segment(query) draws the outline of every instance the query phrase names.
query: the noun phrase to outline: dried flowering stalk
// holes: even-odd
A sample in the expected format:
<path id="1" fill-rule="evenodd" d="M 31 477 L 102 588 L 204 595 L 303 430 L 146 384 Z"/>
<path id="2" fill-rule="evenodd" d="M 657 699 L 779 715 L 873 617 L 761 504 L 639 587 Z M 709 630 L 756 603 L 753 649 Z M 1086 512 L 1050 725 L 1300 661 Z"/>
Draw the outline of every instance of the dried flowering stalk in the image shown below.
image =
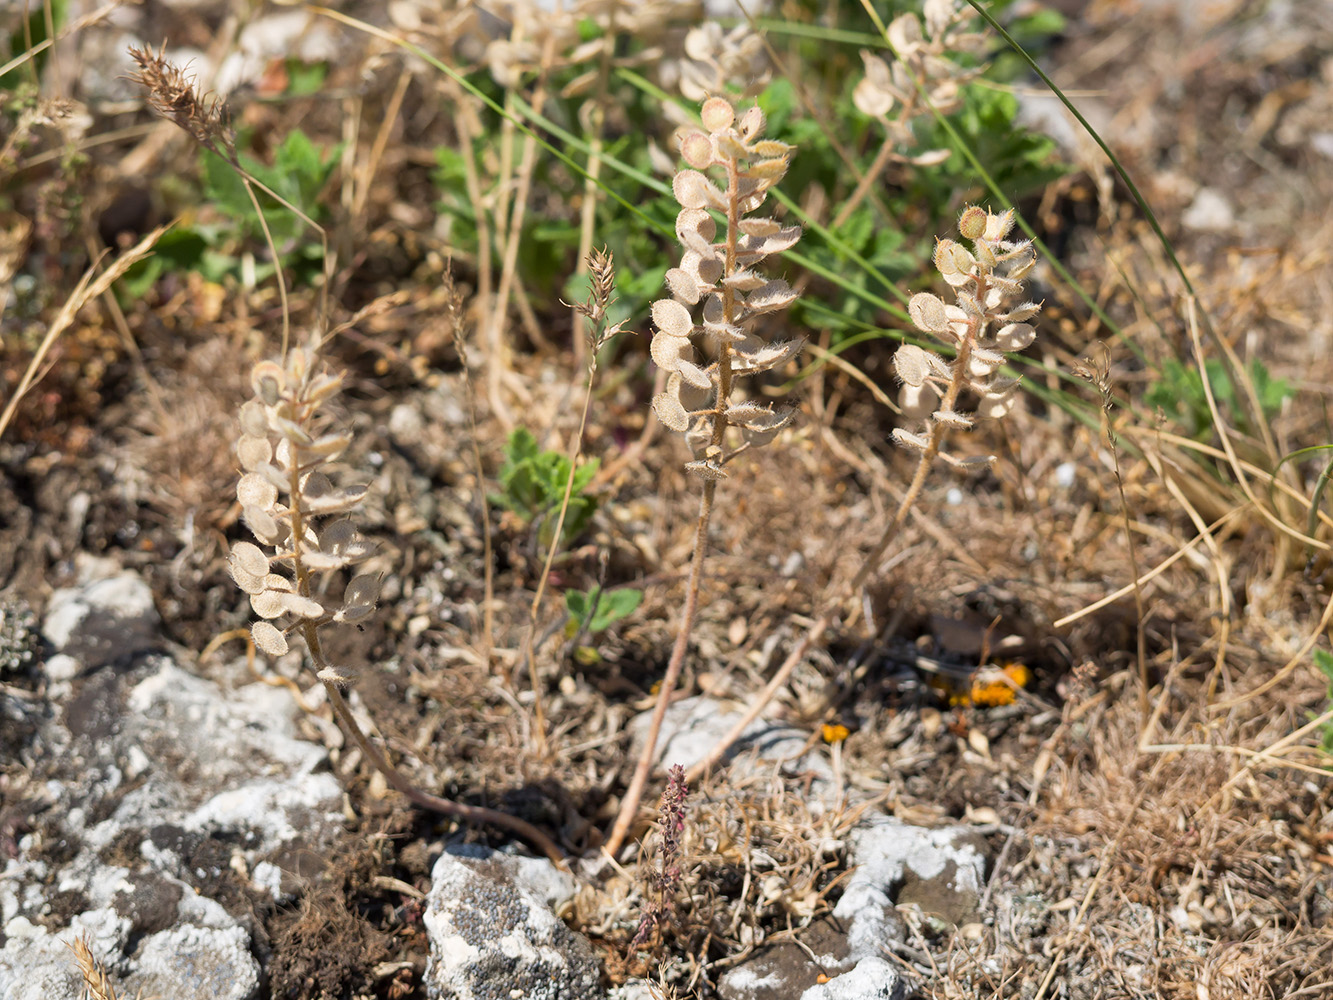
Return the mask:
<path id="1" fill-rule="evenodd" d="M 894 368 L 902 384 L 900 400 L 904 411 L 918 426 L 894 430 L 896 442 L 919 453 L 914 476 L 894 515 L 852 579 L 845 584 L 789 654 L 765 688 L 727 734 L 686 775 L 691 782 L 712 768 L 783 686 L 798 663 L 832 623 L 841 605 L 867 583 L 919 496 L 936 457 L 958 467 L 990 463 L 993 455 L 959 460 L 942 449 L 949 431 L 970 429 L 976 418 L 1000 418 L 1012 409 L 1018 380 L 998 375 L 1005 353 L 1030 346 L 1036 334 L 1029 322 L 1041 308 L 1036 302 L 1010 303 L 1020 295 L 1024 278 L 1035 265 L 1036 257 L 1030 241 L 1011 241 L 1007 238 L 1015 220 L 1013 209 L 996 215 L 976 206 L 967 208 L 959 218 L 959 232 L 972 243 L 972 250 L 950 239 L 938 241 L 934 263 L 954 293 L 955 305 L 947 305 L 933 293 L 917 293 L 908 304 L 913 324 L 957 352 L 951 361 L 917 345 L 903 344 L 894 355 Z M 979 400 L 971 414 L 961 409 L 965 391 Z"/>
<path id="2" fill-rule="evenodd" d="M 716 22 L 708 22 L 690 29 L 684 40 L 684 60 L 664 65 L 664 83 L 670 85 L 672 75 L 679 75 L 675 82 L 684 96 L 691 101 L 704 102 L 710 95 L 723 93 L 733 88 L 748 97 L 758 93 L 768 84 L 771 72 L 762 36 L 755 32 L 749 23 L 743 21 L 728 30 Z"/>
<path id="3" fill-rule="evenodd" d="M 684 768 L 674 764 L 668 771 L 668 782 L 662 796 L 659 819 L 661 841 L 657 869 L 651 872 L 650 881 L 654 896 L 645 907 L 635 936 L 630 945 L 631 950 L 645 942 L 660 925 L 673 914 L 675 896 L 683 876 L 680 852 L 685 825 L 685 808 L 688 792 Z"/>
<path id="4" fill-rule="evenodd" d="M 684 613 L 641 756 L 605 848 L 614 857 L 633 822 L 651 766 L 662 721 L 681 670 L 697 607 L 707 534 L 717 482 L 727 476 L 726 465 L 739 454 L 771 441 L 794 416 L 792 408 L 776 409 L 748 400 L 732 400 L 738 378 L 778 368 L 797 355 L 804 341 L 799 339 L 768 342 L 757 329 L 761 319 L 787 307 L 798 295 L 783 279 L 766 279 L 755 269 L 769 257 L 791 248 L 802 234 L 799 226 L 784 227 L 772 218 L 754 217 L 774 185 L 785 175 L 793 146 L 761 138 L 765 121 L 758 107 L 751 107 L 738 119 L 730 101 L 714 96 L 700 110 L 704 131 L 692 130 L 681 137 L 681 154 L 691 169 L 680 170 L 673 179 L 673 193 L 682 207 L 675 228 L 684 251 L 679 265 L 665 274 L 673 298 L 654 301 L 651 312 L 657 331 L 651 343 L 652 358 L 668 375 L 666 390 L 653 399 L 654 410 L 664 426 L 682 433 L 696 456 L 685 468 L 704 480 Z M 717 352 L 712 363 L 700 356 L 694 343 L 697 336 Z M 720 242 L 713 211 L 726 215 L 726 231 Z M 702 171 L 712 169 L 726 178 L 721 188 Z"/>
<path id="5" fill-rule="evenodd" d="M 259 543 L 237 542 L 230 553 L 230 573 L 259 616 L 251 631 L 256 647 L 273 657 L 285 654 L 294 635 L 304 642 L 314 669 L 340 722 L 388 783 L 420 807 L 474 821 L 496 825 L 518 833 L 557 862 L 563 857 L 554 843 L 531 824 L 497 811 L 458 803 L 423 792 L 389 762 L 357 724 L 340 689 L 356 678 L 354 669 L 327 661 L 319 636 L 327 626 L 357 624 L 374 613 L 380 586 L 378 574 L 363 572 L 352 576 L 339 601 L 328 600 L 323 582 L 332 573 L 351 570 L 369 557 L 372 551 L 350 516 L 367 494 L 367 486 L 335 487 L 326 471 L 351 443 L 351 435 L 336 429 L 323 407 L 341 389 L 342 376 L 330 374 L 318 362 L 318 344 L 289 350 L 284 366 L 268 360 L 255 365 L 251 380 L 256 397 L 242 406 L 237 454 L 244 472 L 236 488 L 244 522 Z"/>
<path id="6" fill-rule="evenodd" d="M 1008 304 L 1021 292 L 1023 279 L 1035 265 L 1036 255 L 1030 241 L 1011 242 L 1007 238 L 1015 220 L 1012 208 L 996 216 L 976 206 L 966 209 L 959 218 L 959 232 L 974 245 L 972 251 L 950 239 L 938 241 L 933 262 L 952 289 L 957 303 L 949 306 L 931 292 L 918 293 L 909 301 L 909 313 L 915 326 L 957 351 L 953 360 L 947 362 L 932 351 L 907 343 L 899 347 L 894 357 L 895 372 L 902 383 L 900 403 L 907 418 L 927 422 L 918 432 L 898 427 L 892 435 L 899 444 L 920 451 L 927 462 L 937 455 L 954 465 L 992 462 L 993 456 L 959 460 L 940 450 L 946 428 L 971 429 L 974 417 L 1000 418 L 1012 408 L 1018 380 L 996 374 L 1005 359 L 1004 352 L 1024 350 L 1035 338 L 1034 328 L 1027 322 L 1040 310 L 1037 303 Z M 956 408 L 965 389 L 979 397 L 974 414 L 962 413 Z"/>
<path id="7" fill-rule="evenodd" d="M 72 952 L 84 983 L 84 987 L 89 1000 L 122 1000 L 121 995 L 117 993 L 113 982 L 107 971 L 105 963 L 98 959 L 92 949 L 92 937 L 86 930 L 70 944 L 66 945 Z M 143 1000 L 144 995 L 141 988 L 135 995 L 135 1000 Z"/>
<path id="8" fill-rule="evenodd" d="M 160 52 L 154 53 L 151 48 L 138 49 L 131 46 L 128 53 L 139 66 L 139 71 L 130 79 L 149 90 L 149 102 L 153 109 L 187 133 L 197 142 L 231 162 L 236 163 L 235 137 L 230 125 L 229 108 L 221 98 L 197 93 L 195 78 L 165 59 L 165 44 Z"/>
<path id="9" fill-rule="evenodd" d="M 853 102 L 861 112 L 880 121 L 885 130 L 885 139 L 871 166 L 841 208 L 833 224 L 838 225 L 850 217 L 890 163 L 931 166 L 949 157 L 949 150 L 938 149 L 907 153 L 918 144 L 912 128 L 916 119 L 932 113 L 948 115 L 962 107 L 962 85 L 982 73 L 984 66 L 964 67 L 949 57 L 955 54 L 983 56 L 989 43 L 986 35 L 968 30 L 971 8 L 960 9 L 959 0 L 926 0 L 921 17 L 912 12 L 902 13 L 889 24 L 886 34 L 896 58 L 892 65 L 866 49 L 861 52 L 866 72 L 853 91 Z"/>
<path id="10" fill-rule="evenodd" d="M 165 46 L 155 54 L 151 48 L 137 49 L 131 46 L 128 53 L 140 68 L 130 79 L 148 90 L 150 104 L 158 113 L 178 126 L 203 147 L 224 159 L 240 178 L 253 207 L 275 265 L 275 275 L 282 307 L 282 354 L 287 355 L 290 335 L 290 313 L 285 276 L 279 263 L 281 258 L 255 191 L 259 189 L 294 214 L 320 236 L 326 269 L 332 266 L 326 231 L 300 208 L 263 183 L 242 165 L 237 155 L 228 106 L 223 99 L 198 92 L 196 79 L 165 59 Z M 330 282 L 325 280 L 322 294 L 327 295 Z"/>
<path id="11" fill-rule="evenodd" d="M 592 283 L 587 298 L 581 303 L 563 303 L 588 322 L 586 334 L 587 379 L 578 428 L 568 451 L 569 472 L 540 578 L 530 609 L 528 634 L 524 646 L 524 657 L 527 661 L 534 695 L 534 716 L 537 750 L 544 755 L 546 742 L 542 687 L 537 669 L 533 646 L 541 606 L 570 504 L 599 365 L 599 353 L 613 338 L 621 333 L 626 321 L 611 322 L 608 311 L 616 303 L 614 256 L 604 247 L 588 255 L 586 262 Z"/>

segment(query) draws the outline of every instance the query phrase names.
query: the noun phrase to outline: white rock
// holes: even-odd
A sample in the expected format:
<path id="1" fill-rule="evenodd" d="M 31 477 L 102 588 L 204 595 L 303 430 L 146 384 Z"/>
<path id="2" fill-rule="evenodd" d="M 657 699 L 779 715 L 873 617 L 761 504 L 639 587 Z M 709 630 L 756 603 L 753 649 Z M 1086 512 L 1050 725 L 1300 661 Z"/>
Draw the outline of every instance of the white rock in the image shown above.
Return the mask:
<path id="1" fill-rule="evenodd" d="M 453 845 L 436 862 L 423 919 L 430 941 L 430 957 L 424 979 L 429 997 L 453 1000 L 485 1000 L 498 995 L 495 984 L 503 983 L 508 995 L 533 1000 L 595 1000 L 600 996 L 598 963 L 587 940 L 569 929 L 552 910 L 572 898 L 578 883 L 544 859 L 512 857 L 471 845 Z"/>
<path id="2" fill-rule="evenodd" d="M 800 1000 L 903 1000 L 908 994 L 907 985 L 895 968 L 882 958 L 870 956 L 860 961 L 852 971 L 831 979 L 826 983 L 814 986 L 802 993 Z"/>

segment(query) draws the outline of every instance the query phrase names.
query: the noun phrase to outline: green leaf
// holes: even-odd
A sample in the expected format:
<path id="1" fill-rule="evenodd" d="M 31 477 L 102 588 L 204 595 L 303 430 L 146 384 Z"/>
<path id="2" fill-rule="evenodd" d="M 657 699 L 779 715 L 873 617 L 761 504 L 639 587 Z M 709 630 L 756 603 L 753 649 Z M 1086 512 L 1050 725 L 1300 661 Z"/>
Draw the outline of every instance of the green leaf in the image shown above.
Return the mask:
<path id="1" fill-rule="evenodd" d="M 1330 685 L 1329 691 L 1331 699 L 1333 696 L 1333 653 L 1317 648 L 1313 652 L 1313 657 L 1316 667 L 1324 674 Z"/>
<path id="2" fill-rule="evenodd" d="M 493 503 L 515 513 L 528 523 L 542 517 L 539 539 L 545 545 L 552 544 L 556 518 L 570 478 L 571 465 L 568 456 L 553 450 L 541 450 L 534 435 L 528 429 L 520 427 L 512 431 L 506 445 L 506 458 L 497 476 L 503 492 L 490 498 Z M 560 539 L 562 545 L 568 545 L 586 529 L 596 508 L 596 499 L 582 495 L 599 467 L 599 460 L 593 459 L 579 464 L 574 472 L 572 488 Z"/>
<path id="3" fill-rule="evenodd" d="M 292 97 L 313 95 L 319 93 L 328 74 L 329 66 L 326 62 L 308 63 L 295 59 L 288 59 L 286 64 L 288 79 L 286 95 Z"/>
<path id="4" fill-rule="evenodd" d="M 632 588 L 622 588 L 604 593 L 600 587 L 595 586 L 589 591 L 568 590 L 565 595 L 566 606 L 572 621 L 578 623 L 570 637 L 580 629 L 584 629 L 593 634 L 601 633 L 612 624 L 632 614 L 642 602 L 643 591 Z"/>
<path id="5" fill-rule="evenodd" d="M 589 627 L 593 633 L 601 632 L 615 622 L 627 617 L 640 607 L 643 597 L 643 591 L 631 588 L 621 588 L 602 595 Z"/>

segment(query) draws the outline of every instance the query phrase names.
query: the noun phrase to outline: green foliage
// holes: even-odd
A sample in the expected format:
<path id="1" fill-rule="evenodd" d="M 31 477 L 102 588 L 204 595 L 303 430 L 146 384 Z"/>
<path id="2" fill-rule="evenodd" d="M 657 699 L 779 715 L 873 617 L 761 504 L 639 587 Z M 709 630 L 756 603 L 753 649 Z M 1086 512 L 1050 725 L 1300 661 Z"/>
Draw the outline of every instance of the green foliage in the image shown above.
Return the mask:
<path id="1" fill-rule="evenodd" d="M 527 524 L 539 522 L 539 541 L 545 546 L 552 545 L 555 521 L 569 481 L 571 466 L 568 456 L 554 450 L 541 450 L 534 436 L 528 429 L 519 427 L 511 433 L 506 446 L 506 456 L 498 476 L 503 493 L 492 495 L 491 502 L 516 514 Z M 596 498 L 585 494 L 600 465 L 597 458 L 580 463 L 574 472 L 572 489 L 560 539 L 561 546 L 568 546 L 586 529 L 597 506 Z"/>
<path id="2" fill-rule="evenodd" d="M 27 15 L 26 20 L 16 16 L 11 22 L 12 28 L 5 44 L 0 46 L 0 62 L 7 63 L 48 39 L 46 15 L 42 2 L 26 5 Z M 48 48 L 34 57 L 27 64 L 16 68 L 0 78 L 0 93 L 13 92 L 22 82 L 40 79 L 50 52 Z M 52 0 L 50 5 L 52 25 L 56 33 L 60 31 L 66 20 L 69 0 Z"/>
<path id="3" fill-rule="evenodd" d="M 1056 145 L 1050 137 L 1024 129 L 1017 121 L 1019 103 L 1012 93 L 975 81 L 962 89 L 963 107 L 949 118 L 960 136 L 1011 201 L 1038 190 L 1068 171 L 1056 156 Z M 962 187 L 976 183 L 977 176 L 969 161 L 956 149 L 949 159 L 939 166 L 914 170 L 915 185 L 938 213 L 952 212 L 952 195 Z M 922 129 L 921 148 L 951 148 L 952 142 L 945 128 L 933 119 Z"/>
<path id="4" fill-rule="evenodd" d="M 1160 378 L 1149 387 L 1143 399 L 1148 406 L 1163 411 L 1193 438 L 1202 440 L 1212 433 L 1212 419 L 1200 371 L 1196 366 L 1188 366 L 1170 357 L 1162 365 Z M 1208 383 L 1220 411 L 1230 415 L 1242 433 L 1250 433 L 1253 429 L 1244 407 L 1237 406 L 1236 390 L 1221 359 L 1208 359 L 1205 364 Z M 1270 421 L 1279 411 L 1284 400 L 1294 393 L 1287 380 L 1272 377 L 1261 362 L 1253 360 L 1249 369 L 1249 375 L 1265 421 Z"/>
<path id="5" fill-rule="evenodd" d="M 1324 675 L 1328 683 L 1328 689 L 1329 707 L 1333 707 L 1333 654 L 1321 649 L 1314 649 L 1313 654 L 1314 664 Z M 1320 729 L 1321 733 L 1320 747 L 1326 754 L 1333 755 L 1333 720 L 1323 724 Z"/>
<path id="6" fill-rule="evenodd" d="M 951 226 L 961 192 L 975 189 L 981 180 L 970 160 L 957 150 L 949 128 L 927 114 L 914 123 L 914 147 L 900 151 L 909 156 L 933 149 L 954 150 L 947 160 L 933 167 L 891 165 L 873 189 L 875 193 L 830 232 L 834 239 L 824 243 L 810 238 L 803 250 L 817 265 L 840 274 L 851 285 L 883 296 L 885 281 L 900 285 L 909 282 L 931 258 L 933 238 Z M 773 132 L 799 149 L 787 174 L 787 185 L 793 192 L 818 188 L 848 196 L 851 174 L 831 139 L 836 138 L 853 153 L 859 173 L 868 173 L 884 139 L 882 126 L 855 107 L 851 93 L 863 74 L 859 61 L 842 64 L 829 113 L 818 119 L 808 115 L 791 80 L 776 77 L 759 98 Z M 962 106 L 947 118 L 950 125 L 1011 201 L 1033 192 L 1067 172 L 1052 139 L 1025 129 L 1018 123 L 1018 99 L 992 82 L 1005 75 L 992 66 L 984 76 L 961 87 Z M 834 346 L 854 332 L 878 324 L 876 306 L 841 289 L 835 297 L 841 320 L 822 309 L 813 316 L 814 299 L 797 303 L 792 312 L 796 321 L 832 330 Z M 831 63 L 834 57 L 812 50 L 809 77 L 831 76 L 817 67 Z M 1047 17 L 1025 26 L 1034 40 L 1058 22 Z M 896 3 L 885 15 L 889 19 L 906 10 L 920 10 L 920 3 Z M 840 122 L 843 136 L 830 135 Z M 851 253 L 861 256 L 868 267 L 853 259 Z M 841 199 L 831 201 L 834 215 Z"/>
<path id="7" fill-rule="evenodd" d="M 268 166 L 244 153 L 237 155 L 241 165 L 263 184 L 316 220 L 320 214 L 315 201 L 337 165 L 339 148 L 322 153 L 299 128 L 292 132 L 275 151 L 273 166 Z M 263 240 L 263 230 L 242 180 L 229 163 L 209 153 L 205 158 L 205 198 L 225 214 L 245 238 Z M 303 220 L 264 192 L 255 192 L 274 241 L 280 252 L 296 259 L 284 261 L 287 266 L 320 259 L 323 251 Z"/>
<path id="8" fill-rule="evenodd" d="M 611 322 L 645 312 L 650 301 L 659 296 L 665 270 L 662 232 L 672 232 L 677 208 L 669 196 L 662 196 L 620 172 L 602 169 L 594 230 L 597 245 L 605 244 L 616 260 L 616 305 Z M 574 302 L 586 298 L 587 284 L 576 276 L 581 232 L 580 204 L 585 196 L 583 175 L 548 156 L 539 156 L 533 170 L 530 203 L 542 209 L 527 211 L 520 237 L 518 267 L 528 292 L 536 298 Z M 468 163 L 463 151 L 444 145 L 435 150 L 436 168 L 432 177 L 441 195 L 435 207 L 447 219 L 447 239 L 460 254 L 473 255 L 479 251 L 478 226 L 486 224 L 467 189 Z M 501 129 L 498 116 L 483 111 L 484 131 L 473 139 L 473 170 L 483 191 L 489 193 L 497 181 L 492 171 L 501 158 Z M 653 167 L 642 135 L 637 133 L 605 136 L 604 153 L 649 176 Z M 617 81 L 610 97 L 619 115 L 640 123 L 661 116 L 652 96 Z M 578 111 L 587 95 L 568 98 L 551 97 L 541 111 L 559 127 L 590 140 Z M 482 70 L 469 79 L 488 94 L 496 85 Z M 557 91 L 587 66 L 580 65 L 556 75 Z M 649 223 L 630 212 L 622 201 L 649 216 Z M 586 155 L 571 150 L 574 159 L 586 168 Z M 597 28 L 591 21 L 581 26 L 584 33 Z"/>
<path id="9" fill-rule="evenodd" d="M 328 74 L 329 65 L 324 62 L 309 63 L 296 59 L 287 59 L 286 66 L 288 81 L 284 96 L 293 97 L 311 96 L 321 92 Z"/>
<path id="10" fill-rule="evenodd" d="M 572 638 L 583 631 L 594 635 L 606 630 L 610 625 L 632 614 L 642 602 L 643 591 L 632 588 L 623 588 L 606 592 L 597 586 L 588 591 L 572 590 L 565 592 L 565 603 L 570 617 L 566 627 L 566 638 Z"/>
<path id="11" fill-rule="evenodd" d="M 120 294 L 132 298 L 142 297 L 165 272 L 196 271 L 212 282 L 240 274 L 239 242 L 263 244 L 263 229 L 241 178 L 227 161 L 210 152 L 203 153 L 203 203 L 211 205 L 225 218 L 219 222 L 178 226 L 164 235 L 155 248 L 154 255 L 134 265 L 119 284 Z M 275 151 L 271 167 L 242 152 L 237 159 L 253 176 L 318 222 L 323 214 L 316 199 L 336 167 L 340 146 L 322 153 L 302 131 L 296 129 Z M 299 281 L 310 281 L 321 270 L 323 250 L 317 234 L 296 214 L 256 187 L 255 194 L 280 254 L 282 267 Z M 274 274 L 274 262 L 268 261 L 255 267 L 255 280 L 262 281 Z"/>

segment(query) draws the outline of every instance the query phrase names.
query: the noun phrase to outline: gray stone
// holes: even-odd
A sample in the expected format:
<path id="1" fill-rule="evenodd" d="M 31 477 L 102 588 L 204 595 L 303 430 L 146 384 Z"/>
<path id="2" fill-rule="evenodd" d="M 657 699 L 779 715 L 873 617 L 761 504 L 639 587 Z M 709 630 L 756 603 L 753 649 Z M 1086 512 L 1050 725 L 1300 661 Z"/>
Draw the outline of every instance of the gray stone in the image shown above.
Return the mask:
<path id="1" fill-rule="evenodd" d="M 908 986 L 896 969 L 880 957 L 869 957 L 861 960 L 851 972 L 832 978 L 828 982 L 810 987 L 800 995 L 800 1000 L 905 1000 L 908 994 Z"/>
<path id="2" fill-rule="evenodd" d="M 127 978 L 125 992 L 132 995 L 141 990 L 144 996 L 179 997 L 183 986 L 196 996 L 247 1000 L 257 994 L 259 985 L 259 967 L 249 950 L 249 934 L 239 926 L 217 928 L 186 925 L 152 935 L 144 941 L 135 955 L 135 973 Z"/>
<path id="3" fill-rule="evenodd" d="M 83 935 L 123 993 L 186 1000 L 251 1000 L 258 992 L 260 969 L 251 952 L 248 908 L 241 904 L 235 916 L 215 898 L 241 899 L 244 891 L 272 891 L 276 864 L 293 850 L 321 848 L 341 831 L 341 789 L 324 767 L 325 748 L 297 738 L 294 701 L 286 690 L 255 683 L 230 690 L 190 672 L 165 653 L 150 595 L 144 581 L 104 560 L 85 560 L 79 585 L 55 595 L 43 631 L 60 653 L 59 683 L 67 692 L 51 707 L 27 750 L 34 762 L 33 789 L 41 789 L 44 821 L 18 842 L 19 852 L 0 874 L 0 998 L 8 1000 L 76 1000 L 82 984 L 68 945 Z M 258 885 L 245 877 L 267 864 Z"/>
<path id="4" fill-rule="evenodd" d="M 154 606 L 151 591 L 141 577 L 131 572 L 120 572 L 110 561 L 86 557 L 78 560 L 79 583 L 75 587 L 56 590 L 50 598 L 41 631 L 57 653 L 73 658 L 84 671 L 91 671 L 110 663 L 127 661 L 159 644 L 160 619 Z M 68 679 L 68 666 L 59 679 Z"/>
<path id="5" fill-rule="evenodd" d="M 831 765 L 818 750 L 807 751 L 808 733 L 797 728 L 779 724 L 761 717 L 749 724 L 723 760 L 732 767 L 733 780 L 737 781 L 779 767 L 789 773 L 813 775 L 809 785 L 809 802 L 815 815 L 833 805 L 836 794 Z M 665 714 L 654 758 L 663 766 L 679 764 L 687 770 L 704 758 L 744 714 L 710 697 L 698 696 L 672 703 Z M 632 744 L 632 759 L 637 759 L 651 723 L 651 712 L 646 710 L 629 723 Z"/>
<path id="6" fill-rule="evenodd" d="M 789 1000 L 818 983 L 820 975 L 835 977 L 852 969 L 856 963 L 850 959 L 846 936 L 836 922 L 825 918 L 797 931 L 797 941 L 786 940 L 760 946 L 754 954 L 720 976 L 717 986 L 718 994 L 723 1000 Z"/>
<path id="7" fill-rule="evenodd" d="M 607 1000 L 659 1000 L 661 992 L 654 992 L 654 988 L 646 980 L 634 978 L 628 980 L 619 986 L 612 988 L 607 994 Z"/>
<path id="8" fill-rule="evenodd" d="M 875 816 L 850 833 L 848 866 L 853 869 L 833 915 L 848 924 L 851 955 L 860 961 L 880 954 L 889 941 L 902 939 L 903 922 L 895 906 L 915 904 L 928 914 L 958 925 L 975 919 L 985 880 L 984 844 L 972 829 L 959 826 L 931 829 L 909 826 L 889 817 Z"/>
<path id="9" fill-rule="evenodd" d="M 544 859 L 514 857 L 471 845 L 453 845 L 437 860 L 432 873 L 432 885 L 423 917 L 430 941 L 430 957 L 425 975 L 427 995 L 434 1000 L 592 1000 L 601 996 L 598 964 L 588 940 L 568 928 L 555 913 L 574 896 L 578 883 Z"/>

